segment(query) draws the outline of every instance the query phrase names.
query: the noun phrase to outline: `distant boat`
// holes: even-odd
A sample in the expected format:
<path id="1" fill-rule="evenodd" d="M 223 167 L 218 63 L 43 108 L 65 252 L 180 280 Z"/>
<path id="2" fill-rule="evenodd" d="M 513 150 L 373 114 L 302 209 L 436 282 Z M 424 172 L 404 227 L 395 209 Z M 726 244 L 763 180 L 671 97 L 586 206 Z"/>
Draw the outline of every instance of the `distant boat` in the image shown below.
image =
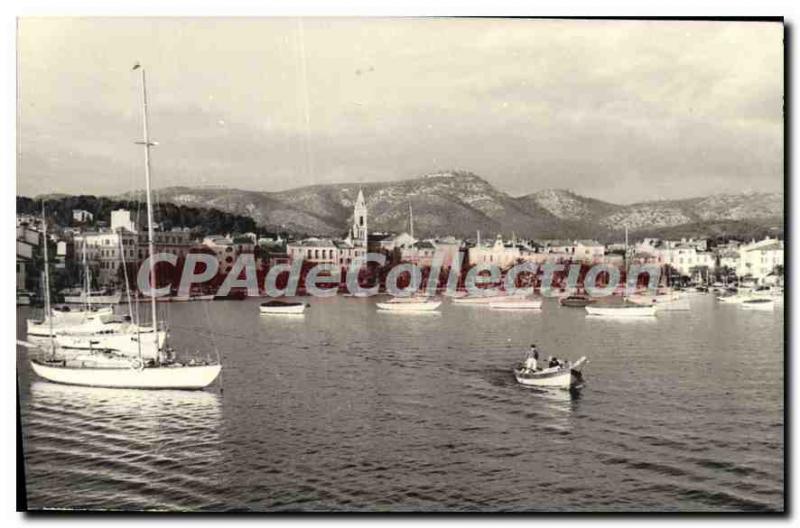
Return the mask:
<path id="1" fill-rule="evenodd" d="M 475 305 L 487 305 L 494 303 L 501 302 L 514 297 L 525 297 L 524 293 L 509 294 L 504 292 L 499 294 L 483 296 L 484 295 L 469 295 L 456 297 L 452 299 L 452 304 Z"/>
<path id="2" fill-rule="evenodd" d="M 656 307 L 652 305 L 641 305 L 627 302 L 626 297 L 623 290 L 622 304 L 603 304 L 599 303 L 585 306 L 586 313 L 591 316 L 598 316 L 606 318 L 630 318 L 653 317 L 656 315 Z M 625 256 L 624 261 L 627 270 L 628 240 L 628 229 L 626 225 L 625 230 Z"/>
<path id="3" fill-rule="evenodd" d="M 650 306 L 631 304 L 622 304 L 618 305 L 589 305 L 584 308 L 589 316 L 599 316 L 613 318 L 655 317 L 656 313 L 656 306 Z"/>
<path id="4" fill-rule="evenodd" d="M 542 299 L 534 299 L 509 297 L 507 298 L 489 303 L 489 307 L 492 309 L 501 310 L 541 310 L 542 306 Z"/>
<path id="5" fill-rule="evenodd" d="M 667 311 L 690 310 L 690 305 L 688 297 L 679 292 L 670 292 L 668 293 L 662 293 L 654 295 L 635 295 L 627 297 L 627 301 L 636 304 L 647 306 L 655 306 L 660 310 Z"/>
<path id="6" fill-rule="evenodd" d="M 279 314 L 302 315 L 309 306 L 303 302 L 290 302 L 273 300 L 275 301 L 272 301 L 261 303 L 259 307 L 259 312 L 262 314 Z"/>
<path id="7" fill-rule="evenodd" d="M 559 305 L 567 307 L 584 307 L 595 302 L 595 300 L 586 295 L 570 295 L 559 299 Z"/>
<path id="8" fill-rule="evenodd" d="M 774 299 L 764 298 L 759 298 L 755 297 L 753 298 L 747 299 L 741 302 L 740 305 L 743 309 L 756 310 L 773 311 L 775 304 Z"/>
<path id="9" fill-rule="evenodd" d="M 244 300 L 248 297 L 246 291 L 239 290 L 235 291 L 231 291 L 225 295 L 220 295 L 218 294 L 213 296 L 213 300 Z"/>
<path id="10" fill-rule="evenodd" d="M 178 302 L 201 301 L 209 301 L 214 300 L 215 297 L 214 294 L 199 294 L 195 295 L 174 296 L 168 299 L 172 302 Z"/>
<path id="11" fill-rule="evenodd" d="M 442 303 L 439 301 L 424 297 L 396 297 L 386 302 L 380 303 L 376 303 L 377 308 L 384 311 L 407 312 L 431 312 L 437 310 Z"/>

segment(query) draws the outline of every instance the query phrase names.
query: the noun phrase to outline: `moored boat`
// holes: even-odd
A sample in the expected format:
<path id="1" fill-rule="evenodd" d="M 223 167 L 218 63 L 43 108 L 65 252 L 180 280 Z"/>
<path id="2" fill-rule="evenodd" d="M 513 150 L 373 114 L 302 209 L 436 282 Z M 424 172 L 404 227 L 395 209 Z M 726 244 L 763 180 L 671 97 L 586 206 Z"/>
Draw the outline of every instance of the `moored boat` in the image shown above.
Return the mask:
<path id="1" fill-rule="evenodd" d="M 631 304 L 609 305 L 601 305 L 589 305 L 585 307 L 588 315 L 612 318 L 652 317 L 656 316 L 656 306 L 650 306 Z"/>
<path id="2" fill-rule="evenodd" d="M 31 367 L 37 375 L 52 382 L 73 385 L 94 387 L 140 389 L 169 389 L 198 390 L 210 385 L 217 377 L 222 369 L 220 364 L 203 364 L 185 365 L 177 362 L 173 363 L 143 366 L 130 359 L 118 360 L 105 359 L 99 354 L 95 354 L 90 357 L 72 360 L 60 359 L 51 360 L 45 359 L 31 359 Z"/>
<path id="3" fill-rule="evenodd" d="M 646 306 L 654 306 L 659 310 L 667 311 L 690 310 L 690 304 L 687 296 L 679 294 L 677 293 L 650 295 L 634 295 L 626 298 L 627 301 L 635 304 Z"/>
<path id="4" fill-rule="evenodd" d="M 268 302 L 261 303 L 259 307 L 259 312 L 262 314 L 275 314 L 279 315 L 283 314 L 296 315 L 302 315 L 309 306 L 303 302 L 290 302 L 273 300 Z"/>
<path id="5" fill-rule="evenodd" d="M 766 298 L 753 297 L 753 298 L 743 300 L 739 305 L 744 309 L 752 310 L 756 310 L 773 311 L 775 304 L 774 299 Z"/>
<path id="6" fill-rule="evenodd" d="M 496 301 L 489 303 L 489 308 L 497 310 L 541 310 L 542 306 L 542 299 L 538 299 L 516 298 L 510 297 L 503 300 Z"/>
<path id="7" fill-rule="evenodd" d="M 441 301 L 425 297 L 396 297 L 386 302 L 376 303 L 377 308 L 384 311 L 407 312 L 431 312 L 437 310 L 441 304 Z"/>
<path id="8" fill-rule="evenodd" d="M 586 295 L 568 295 L 570 296 L 563 297 L 559 299 L 559 305 L 567 307 L 584 307 L 595 302 L 595 300 Z"/>

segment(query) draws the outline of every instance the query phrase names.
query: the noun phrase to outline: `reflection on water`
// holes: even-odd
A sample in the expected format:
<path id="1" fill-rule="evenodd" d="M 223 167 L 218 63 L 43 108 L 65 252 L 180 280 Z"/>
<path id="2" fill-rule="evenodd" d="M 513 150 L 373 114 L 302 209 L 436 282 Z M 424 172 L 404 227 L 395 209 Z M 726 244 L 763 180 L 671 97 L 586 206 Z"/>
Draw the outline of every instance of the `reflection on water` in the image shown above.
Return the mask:
<path id="1" fill-rule="evenodd" d="M 43 480 L 47 486 L 28 485 L 30 503 L 49 507 L 137 509 L 172 509 L 199 508 L 213 502 L 218 490 L 206 468 L 219 463 L 221 406 L 217 395 L 207 392 L 121 390 L 64 386 L 41 381 L 31 383 L 25 431 L 26 465 L 33 482 Z"/>
<path id="2" fill-rule="evenodd" d="M 632 320 L 587 318 L 584 310 L 560 307 L 555 300 L 545 300 L 541 313 L 515 313 L 443 303 L 438 315 L 379 313 L 372 298 L 305 299 L 313 305 L 302 318 L 277 318 L 258 315 L 258 299 L 238 302 L 179 304 L 169 309 L 175 345 L 204 352 L 219 348 L 223 360 L 222 397 L 213 392 L 185 393 L 78 389 L 33 381 L 23 351 L 17 351 L 29 497 L 32 507 L 165 508 L 268 510 L 435 510 L 440 511 L 553 510 L 763 510 L 783 508 L 783 312 L 756 313 L 716 304 L 711 296 L 692 297 L 690 311 L 659 313 L 656 317 Z M 543 354 L 574 361 L 586 355 L 585 388 L 576 392 L 518 386 L 511 369 L 532 342 Z"/>

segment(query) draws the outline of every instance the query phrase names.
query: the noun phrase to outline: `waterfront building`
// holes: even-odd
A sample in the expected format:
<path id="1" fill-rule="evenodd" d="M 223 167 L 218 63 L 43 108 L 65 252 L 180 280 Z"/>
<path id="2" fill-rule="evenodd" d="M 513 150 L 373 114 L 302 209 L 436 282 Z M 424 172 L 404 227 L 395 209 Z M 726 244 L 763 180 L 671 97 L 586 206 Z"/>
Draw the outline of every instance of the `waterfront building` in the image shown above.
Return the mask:
<path id="1" fill-rule="evenodd" d="M 130 211 L 126 210 L 112 211 L 110 228 L 74 233 L 73 259 L 82 263 L 84 247 L 87 261 L 99 286 L 110 286 L 120 282 L 119 274 L 123 261 L 130 264 L 140 264 L 147 256 L 147 233 L 139 231 Z M 154 244 L 156 253 L 171 253 L 180 258 L 187 254 L 193 242 L 189 229 L 175 228 L 169 231 L 154 231 Z"/>
<path id="2" fill-rule="evenodd" d="M 467 259 L 469 266 L 490 264 L 503 268 L 512 266 L 518 263 L 522 256 L 522 252 L 520 246 L 513 242 L 505 242 L 499 233 L 492 244 L 484 244 L 478 239 L 474 246 L 467 248 Z"/>
<path id="3" fill-rule="evenodd" d="M 774 272 L 778 266 L 784 267 L 784 245 L 782 240 L 767 238 L 760 241 L 753 241 L 749 244 L 742 245 L 738 250 L 739 256 L 739 260 L 737 270 L 737 276 L 741 278 L 750 277 L 760 284 L 765 283 L 768 276 Z"/>

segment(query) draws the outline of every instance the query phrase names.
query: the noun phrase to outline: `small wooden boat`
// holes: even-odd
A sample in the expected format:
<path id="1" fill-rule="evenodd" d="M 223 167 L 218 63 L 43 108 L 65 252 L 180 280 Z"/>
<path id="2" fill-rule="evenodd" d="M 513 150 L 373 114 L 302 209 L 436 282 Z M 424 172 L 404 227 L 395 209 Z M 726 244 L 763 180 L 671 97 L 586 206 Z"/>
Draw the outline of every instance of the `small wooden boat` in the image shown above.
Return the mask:
<path id="1" fill-rule="evenodd" d="M 291 315 L 302 315 L 309 305 L 303 302 L 272 301 L 260 303 L 259 310 L 261 314 L 280 315 L 290 314 Z"/>
<path id="2" fill-rule="evenodd" d="M 656 316 L 656 307 L 632 304 L 621 304 L 619 305 L 591 305 L 584 307 L 588 315 L 612 318 L 652 317 Z"/>
<path id="3" fill-rule="evenodd" d="M 542 299 L 531 299 L 510 297 L 503 300 L 495 301 L 488 304 L 491 309 L 504 310 L 541 310 L 542 306 Z"/>
<path id="4" fill-rule="evenodd" d="M 441 301 L 435 300 L 425 297 L 396 297 L 386 302 L 380 303 L 376 303 L 377 308 L 384 311 L 405 312 L 431 312 L 436 310 L 442 304 Z"/>
<path id="5" fill-rule="evenodd" d="M 559 305 L 567 307 L 584 307 L 595 302 L 595 300 L 586 295 L 568 295 L 570 296 L 563 297 L 559 299 Z"/>
<path id="6" fill-rule="evenodd" d="M 754 310 L 758 310 L 771 311 L 774 309 L 775 303 L 773 299 L 765 298 L 754 297 L 742 301 L 740 305 L 743 309 Z"/>
<path id="7" fill-rule="evenodd" d="M 526 386 L 549 387 L 566 389 L 577 388 L 583 385 L 583 377 L 580 369 L 586 361 L 586 357 L 582 357 L 573 364 L 566 362 L 557 366 L 540 369 L 531 368 L 527 362 L 520 363 L 514 370 L 514 374 L 518 383 Z"/>

